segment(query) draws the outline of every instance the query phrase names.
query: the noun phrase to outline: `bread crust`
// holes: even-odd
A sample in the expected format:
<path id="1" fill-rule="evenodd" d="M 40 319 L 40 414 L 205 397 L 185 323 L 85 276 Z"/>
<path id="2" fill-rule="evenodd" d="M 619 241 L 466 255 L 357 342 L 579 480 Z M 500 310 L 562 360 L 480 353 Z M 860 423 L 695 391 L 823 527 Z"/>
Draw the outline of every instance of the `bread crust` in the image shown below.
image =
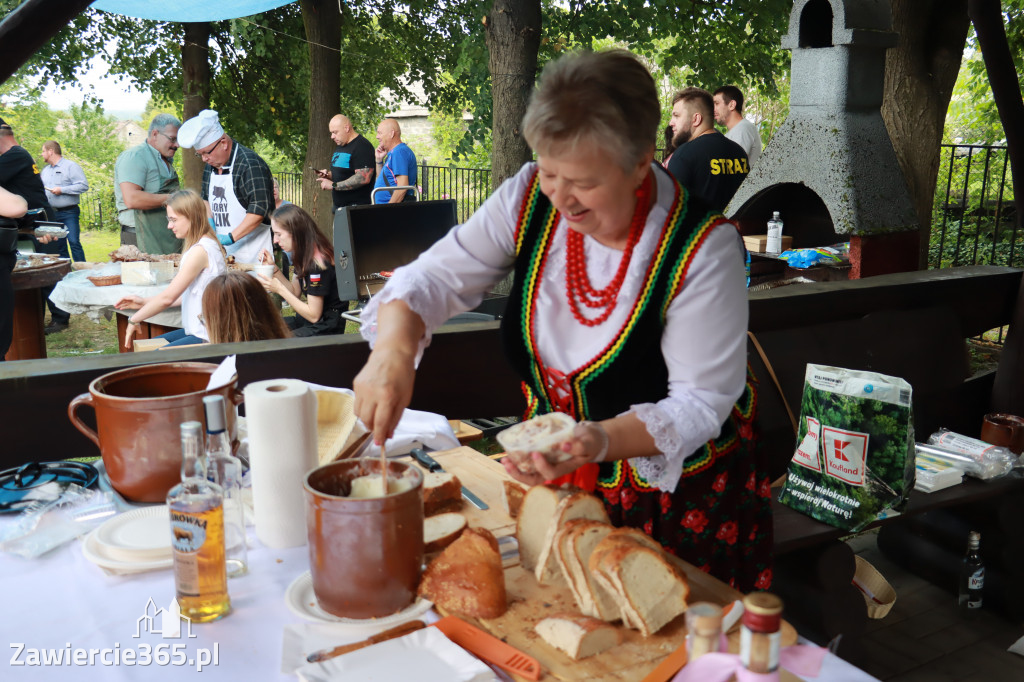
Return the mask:
<path id="1" fill-rule="evenodd" d="M 491 532 L 481 528 L 467 528 L 428 565 L 420 584 L 418 592 L 445 613 L 474 618 L 496 618 L 507 610 L 507 595 L 502 564 L 497 541 Z"/>

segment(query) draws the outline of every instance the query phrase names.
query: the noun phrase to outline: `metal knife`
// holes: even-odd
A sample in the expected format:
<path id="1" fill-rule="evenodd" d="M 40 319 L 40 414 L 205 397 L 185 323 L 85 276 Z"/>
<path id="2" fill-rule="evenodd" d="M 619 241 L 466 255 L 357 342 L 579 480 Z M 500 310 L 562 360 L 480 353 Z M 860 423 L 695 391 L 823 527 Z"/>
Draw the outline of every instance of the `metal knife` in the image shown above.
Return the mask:
<path id="1" fill-rule="evenodd" d="M 442 472 L 444 468 L 421 448 L 414 448 L 409 452 L 413 458 L 431 472 Z M 461 490 L 462 496 L 479 509 L 485 510 L 490 507 L 481 499 L 462 485 Z"/>

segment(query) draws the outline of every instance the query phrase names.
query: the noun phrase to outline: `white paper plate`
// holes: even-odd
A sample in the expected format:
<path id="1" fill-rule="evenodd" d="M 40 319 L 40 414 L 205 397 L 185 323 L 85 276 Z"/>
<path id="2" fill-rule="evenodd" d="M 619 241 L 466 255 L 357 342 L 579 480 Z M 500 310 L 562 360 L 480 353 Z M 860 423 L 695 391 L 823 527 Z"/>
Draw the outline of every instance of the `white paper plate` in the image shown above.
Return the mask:
<path id="1" fill-rule="evenodd" d="M 161 505 L 137 509 L 117 516 L 107 521 L 96 529 L 95 541 L 100 544 L 105 555 L 120 561 L 153 561 L 169 559 L 172 555 L 169 513 L 167 505 Z"/>
<path id="2" fill-rule="evenodd" d="M 449 640 L 437 628 L 427 627 L 407 635 L 339 656 L 321 663 L 308 664 L 296 670 L 295 674 L 305 682 L 332 682 L 336 680 L 415 680 L 419 682 L 489 682 L 496 679 L 494 672 L 485 664 Z"/>
<path id="3" fill-rule="evenodd" d="M 173 556 L 160 559 L 140 560 L 122 560 L 110 555 L 108 548 L 96 539 L 97 529 L 89 533 L 84 539 L 82 545 L 82 552 L 86 559 L 97 565 L 114 571 L 135 572 L 172 568 L 173 564 Z"/>
<path id="4" fill-rule="evenodd" d="M 310 621 L 349 625 L 364 628 L 369 625 L 376 626 L 394 626 L 419 617 L 425 613 L 433 606 L 432 602 L 420 598 L 404 610 L 386 617 L 363 619 L 352 619 L 335 616 L 324 611 L 317 603 L 312 583 L 311 573 L 307 571 L 294 580 L 286 591 L 285 600 L 288 607 L 296 615 Z"/>

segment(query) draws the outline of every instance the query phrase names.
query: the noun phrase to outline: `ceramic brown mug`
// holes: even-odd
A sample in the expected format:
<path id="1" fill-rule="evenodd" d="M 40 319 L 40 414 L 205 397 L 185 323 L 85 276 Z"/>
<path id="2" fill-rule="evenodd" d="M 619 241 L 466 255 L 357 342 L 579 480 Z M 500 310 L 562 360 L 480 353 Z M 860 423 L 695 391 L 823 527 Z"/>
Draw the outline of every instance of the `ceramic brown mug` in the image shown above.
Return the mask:
<path id="1" fill-rule="evenodd" d="M 88 392 L 75 397 L 69 404 L 68 415 L 75 427 L 99 447 L 107 474 L 114 489 L 128 500 L 138 502 L 164 502 L 169 489 L 180 481 L 181 453 L 180 424 L 186 421 L 206 422 L 202 399 L 208 395 L 221 395 L 228 405 L 238 405 L 244 397 L 237 389 L 237 376 L 220 388 L 208 392 L 206 387 L 217 365 L 209 363 L 179 362 L 137 366 L 116 371 L 97 378 L 90 383 Z M 83 405 L 91 405 L 96 413 L 97 431 L 91 430 L 75 413 Z M 235 411 L 229 408 L 227 430 L 235 440 Z"/>
<path id="2" fill-rule="evenodd" d="M 1006 447 L 1015 454 L 1020 455 L 1024 450 L 1024 418 L 1014 415 L 1002 413 L 985 414 L 981 431 L 981 440 L 994 445 Z"/>
<path id="3" fill-rule="evenodd" d="M 312 470 L 305 479 L 306 514 L 312 583 L 317 602 L 324 611 L 339 617 L 361 619 L 386 616 L 399 612 L 414 602 L 422 568 L 423 554 L 423 536 L 422 473 L 418 467 L 400 462 L 388 461 L 388 477 L 410 477 L 413 488 L 379 497 L 357 498 L 347 497 L 352 479 L 364 475 L 381 475 L 381 463 L 375 459 L 337 461 Z"/>

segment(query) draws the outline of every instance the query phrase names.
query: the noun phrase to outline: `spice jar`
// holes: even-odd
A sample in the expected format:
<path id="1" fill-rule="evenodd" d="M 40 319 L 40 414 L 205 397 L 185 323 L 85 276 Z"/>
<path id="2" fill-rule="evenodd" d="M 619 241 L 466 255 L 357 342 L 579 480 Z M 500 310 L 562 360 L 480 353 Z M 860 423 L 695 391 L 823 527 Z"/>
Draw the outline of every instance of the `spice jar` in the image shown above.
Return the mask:
<path id="1" fill-rule="evenodd" d="M 781 614 L 783 606 L 780 598 L 773 594 L 765 592 L 757 592 L 746 596 L 743 601 L 744 610 L 741 623 L 740 654 L 742 663 L 747 670 L 761 674 L 774 672 L 778 670 L 781 634 Z"/>
<path id="2" fill-rule="evenodd" d="M 705 602 L 700 602 L 690 605 L 686 612 L 686 625 L 689 637 L 689 660 L 693 660 L 705 654 L 719 651 L 723 614 L 722 608 L 717 605 Z"/>

